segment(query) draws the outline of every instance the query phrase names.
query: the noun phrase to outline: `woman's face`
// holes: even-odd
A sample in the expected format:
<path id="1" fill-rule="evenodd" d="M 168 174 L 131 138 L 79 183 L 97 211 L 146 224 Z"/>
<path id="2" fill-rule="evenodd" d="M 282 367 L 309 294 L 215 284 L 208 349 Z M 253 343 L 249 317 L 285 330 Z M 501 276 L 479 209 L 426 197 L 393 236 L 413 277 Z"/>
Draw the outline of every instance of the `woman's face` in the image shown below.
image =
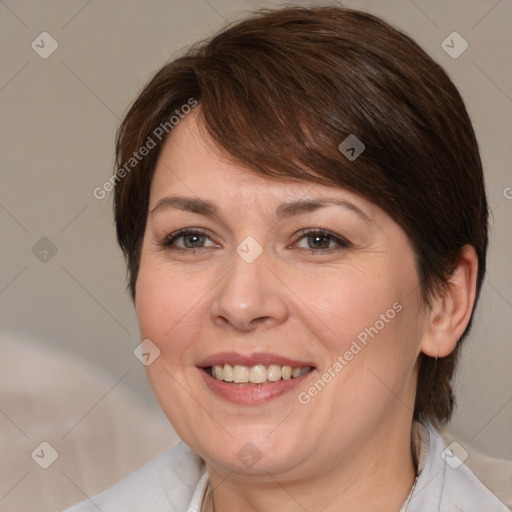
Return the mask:
<path id="1" fill-rule="evenodd" d="M 416 375 L 415 364 L 426 323 L 421 304 L 413 253 L 404 231 L 376 205 L 348 190 L 298 181 L 278 181 L 253 174 L 222 158 L 201 137 L 196 123 L 197 109 L 175 127 L 160 156 L 151 186 L 149 211 L 136 289 L 136 307 L 142 338 L 151 340 L 161 353 L 146 369 L 157 399 L 181 438 L 205 460 L 209 468 L 247 474 L 285 474 L 299 476 L 327 471 L 356 454 L 370 459 L 383 441 L 402 424 L 408 432 L 412 416 Z"/>

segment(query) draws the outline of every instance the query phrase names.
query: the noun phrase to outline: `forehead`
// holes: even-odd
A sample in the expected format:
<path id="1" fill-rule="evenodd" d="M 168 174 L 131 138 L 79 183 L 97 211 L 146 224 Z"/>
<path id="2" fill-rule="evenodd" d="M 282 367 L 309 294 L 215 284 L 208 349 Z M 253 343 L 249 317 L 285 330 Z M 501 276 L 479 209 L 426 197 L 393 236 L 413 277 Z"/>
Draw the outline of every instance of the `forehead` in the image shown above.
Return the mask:
<path id="1" fill-rule="evenodd" d="M 218 146 L 208 135 L 198 119 L 200 106 L 196 108 L 177 125 L 166 139 L 158 159 L 151 186 L 150 210 L 169 193 L 182 195 L 208 198 L 215 202 L 242 208 L 251 204 L 259 205 L 263 208 L 274 201 L 308 200 L 319 199 L 327 196 L 360 205 L 368 211 L 374 212 L 378 207 L 360 194 L 338 186 L 328 186 L 313 182 L 290 177 L 280 179 L 259 173 L 254 169 L 250 169 L 234 161 L 227 152 Z"/>
<path id="2" fill-rule="evenodd" d="M 246 193 L 249 187 L 253 192 L 258 189 L 265 190 L 270 193 L 273 189 L 281 187 L 289 188 L 293 185 L 305 190 L 311 188 L 311 184 L 298 180 L 275 180 L 244 167 L 240 163 L 234 162 L 232 158 L 209 137 L 199 120 L 199 106 L 192 110 L 173 130 L 166 139 L 158 159 L 152 183 L 152 193 L 156 194 L 164 188 L 187 189 L 191 193 L 216 189 L 220 187 L 233 189 L 238 188 L 240 195 Z"/>

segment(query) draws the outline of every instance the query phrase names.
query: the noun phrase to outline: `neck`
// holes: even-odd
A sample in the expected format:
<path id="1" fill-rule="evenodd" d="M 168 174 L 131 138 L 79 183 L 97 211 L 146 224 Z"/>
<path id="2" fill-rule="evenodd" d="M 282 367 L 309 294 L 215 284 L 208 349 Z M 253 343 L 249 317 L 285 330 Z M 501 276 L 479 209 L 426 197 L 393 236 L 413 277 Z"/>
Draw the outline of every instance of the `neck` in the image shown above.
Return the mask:
<path id="1" fill-rule="evenodd" d="M 209 512 L 226 512 L 234 510 L 243 510 L 249 512 L 295 512 L 300 509 L 310 512 L 359 512 L 363 509 L 367 512 L 398 512 L 408 495 L 414 482 L 416 474 L 410 448 L 410 422 L 401 421 L 399 425 L 395 422 L 384 428 L 380 425 L 377 433 L 369 432 L 358 449 L 349 454 L 345 453 L 326 467 L 323 471 L 310 471 L 308 478 L 298 478 L 296 473 L 299 468 L 295 468 L 295 474 L 285 473 L 272 475 L 269 471 L 266 475 L 256 477 L 222 473 L 212 468 L 208 468 L 212 491 L 205 509 Z"/>

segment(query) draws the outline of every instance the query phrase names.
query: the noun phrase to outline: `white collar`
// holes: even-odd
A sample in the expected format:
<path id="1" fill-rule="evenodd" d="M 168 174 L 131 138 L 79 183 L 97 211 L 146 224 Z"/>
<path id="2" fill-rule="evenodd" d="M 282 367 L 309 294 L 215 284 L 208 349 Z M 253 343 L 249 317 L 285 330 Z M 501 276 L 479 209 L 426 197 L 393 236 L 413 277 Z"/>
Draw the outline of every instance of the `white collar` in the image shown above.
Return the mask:
<path id="1" fill-rule="evenodd" d="M 209 486 L 209 481 L 208 474 L 209 473 L 205 472 L 199 481 L 196 487 L 188 508 L 186 512 L 202 512 L 206 496 Z"/>
<path id="2" fill-rule="evenodd" d="M 176 446 L 162 454 L 111 488 L 70 508 L 66 512 L 139 512 L 144 509 L 154 512 L 200 512 L 209 487 L 207 470 L 203 460 L 181 441 Z M 492 493 L 466 466 L 451 455 L 443 458 L 447 448 L 441 437 L 430 424 L 418 425 L 412 428 L 412 441 L 418 461 L 419 475 L 410 500 L 405 508 L 407 512 L 453 512 L 457 511 L 472 512 L 492 511 L 497 512 L 510 512 L 509 508 Z"/>

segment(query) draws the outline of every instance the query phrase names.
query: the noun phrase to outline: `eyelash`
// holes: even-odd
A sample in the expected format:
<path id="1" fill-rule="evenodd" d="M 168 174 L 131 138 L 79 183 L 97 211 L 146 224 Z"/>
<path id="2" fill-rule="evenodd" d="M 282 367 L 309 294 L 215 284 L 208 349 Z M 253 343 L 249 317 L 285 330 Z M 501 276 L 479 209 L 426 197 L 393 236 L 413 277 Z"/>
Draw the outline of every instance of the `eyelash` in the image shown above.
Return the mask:
<path id="1" fill-rule="evenodd" d="M 334 242 L 340 247 L 325 249 L 308 249 L 300 248 L 300 250 L 310 251 L 310 254 L 317 254 L 321 253 L 326 254 L 346 249 L 351 247 L 351 244 L 347 240 L 324 229 L 318 228 L 311 228 L 309 229 L 301 230 L 297 235 L 298 237 L 295 243 L 308 236 L 314 234 L 322 238 L 326 238 L 330 241 Z M 172 244 L 178 239 L 190 235 L 202 235 L 209 238 L 207 234 L 204 230 L 197 228 L 185 228 L 169 235 L 165 239 L 161 244 L 166 250 L 182 253 L 189 253 L 197 249 L 201 249 L 204 247 L 190 248 L 180 248 L 172 247 Z"/>

